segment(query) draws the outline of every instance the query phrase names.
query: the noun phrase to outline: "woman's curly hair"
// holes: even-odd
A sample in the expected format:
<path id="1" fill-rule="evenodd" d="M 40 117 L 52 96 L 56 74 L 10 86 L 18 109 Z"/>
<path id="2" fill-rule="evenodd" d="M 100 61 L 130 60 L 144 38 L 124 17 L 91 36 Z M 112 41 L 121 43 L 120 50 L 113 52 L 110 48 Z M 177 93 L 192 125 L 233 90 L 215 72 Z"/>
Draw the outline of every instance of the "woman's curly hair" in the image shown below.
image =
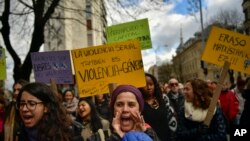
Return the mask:
<path id="1" fill-rule="evenodd" d="M 209 88 L 207 84 L 208 83 L 200 79 L 195 79 L 197 78 L 189 80 L 186 82 L 190 82 L 193 90 L 194 98 L 193 103 L 194 107 L 198 108 L 207 109 L 209 107 L 211 100 L 211 98 L 213 94 L 211 90 Z"/>

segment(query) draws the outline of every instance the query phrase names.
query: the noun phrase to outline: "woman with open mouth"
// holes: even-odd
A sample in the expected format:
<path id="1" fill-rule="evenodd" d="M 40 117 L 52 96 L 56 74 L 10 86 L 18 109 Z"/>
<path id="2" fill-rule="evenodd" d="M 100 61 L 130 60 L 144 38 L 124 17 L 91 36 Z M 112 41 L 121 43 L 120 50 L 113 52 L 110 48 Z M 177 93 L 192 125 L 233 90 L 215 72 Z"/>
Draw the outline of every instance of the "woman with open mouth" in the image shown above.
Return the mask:
<path id="1" fill-rule="evenodd" d="M 125 135 L 132 132 L 135 137 L 134 139 L 139 139 L 145 141 L 159 141 L 159 139 L 153 129 L 147 124 L 145 122 L 142 116 L 141 117 L 141 113 L 144 107 L 144 100 L 142 95 L 140 91 L 135 87 L 131 85 L 119 85 L 113 92 L 111 96 L 110 106 L 113 117 L 112 123 L 113 131 L 113 132 L 109 139 L 111 141 L 119 141 L 123 140 L 123 138 L 127 136 Z M 144 133 L 142 134 L 136 134 L 138 133 Z"/>
<path id="2" fill-rule="evenodd" d="M 69 116 L 67 116 L 66 111 L 61 103 L 60 103 L 58 98 L 48 85 L 41 83 L 37 82 L 33 82 L 26 85 L 22 88 L 17 98 L 16 107 L 19 111 L 20 117 L 22 121 L 21 130 L 19 133 L 18 141 L 82 141 L 81 135 L 79 133 L 77 136 L 76 132 L 73 132 L 73 123 Z"/>

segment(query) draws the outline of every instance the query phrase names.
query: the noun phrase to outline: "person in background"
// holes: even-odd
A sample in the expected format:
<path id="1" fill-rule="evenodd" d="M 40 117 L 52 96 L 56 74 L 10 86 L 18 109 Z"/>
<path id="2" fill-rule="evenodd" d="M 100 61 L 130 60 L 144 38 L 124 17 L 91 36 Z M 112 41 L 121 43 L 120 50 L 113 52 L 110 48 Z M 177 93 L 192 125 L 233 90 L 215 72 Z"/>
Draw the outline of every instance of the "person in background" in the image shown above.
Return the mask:
<path id="1" fill-rule="evenodd" d="M 212 89 L 212 83 L 211 85 L 212 81 L 209 79 L 207 80 L 206 81 L 206 82 L 209 88 Z"/>
<path id="2" fill-rule="evenodd" d="M 177 124 L 176 119 L 174 115 L 174 109 L 170 106 L 169 101 L 164 101 L 163 97 L 162 96 L 162 92 L 159 86 L 157 79 L 152 75 L 148 73 L 145 73 L 146 82 L 146 86 L 140 89 L 143 95 L 145 102 L 144 111 L 143 109 L 142 114 L 145 120 L 154 130 L 162 141 L 169 141 L 174 140 L 175 136 L 174 135 L 175 130 L 176 132 Z"/>
<path id="3" fill-rule="evenodd" d="M 7 141 L 16 141 L 17 133 L 20 127 L 20 120 L 18 116 L 17 116 L 19 111 L 17 110 L 15 106 L 16 104 L 16 99 L 19 93 L 23 86 L 28 84 L 29 82 L 25 80 L 21 79 L 17 81 L 13 84 L 13 90 L 12 101 L 6 106 L 5 113 L 4 133 L 4 140 Z"/>
<path id="4" fill-rule="evenodd" d="M 170 90 L 168 83 L 169 82 L 165 82 L 163 85 L 163 91 L 162 92 L 163 98 L 165 101 L 169 101 L 168 97 L 167 96 L 167 95 Z"/>
<path id="5" fill-rule="evenodd" d="M 179 82 L 178 85 L 179 89 L 179 93 L 183 94 L 184 86 L 183 84 Z"/>
<path id="6" fill-rule="evenodd" d="M 81 141 L 80 133 L 77 134 L 74 129 L 73 123 L 69 116 L 67 116 L 66 112 L 55 93 L 51 90 L 49 86 L 43 83 L 34 82 L 26 85 L 21 89 L 17 97 L 16 102 L 16 106 L 19 111 L 20 118 L 22 119 L 21 126 L 18 136 L 18 141 Z"/>
<path id="7" fill-rule="evenodd" d="M 242 95 L 242 94 L 244 91 L 245 85 L 245 81 L 243 79 L 239 78 L 238 79 L 236 85 L 236 87 L 230 91 L 234 92 L 239 103 L 239 110 L 235 119 L 233 123 L 234 126 L 239 126 L 240 122 L 240 120 L 242 113 L 244 109 L 245 100 Z"/>
<path id="8" fill-rule="evenodd" d="M 68 89 L 64 91 L 63 96 L 63 105 L 65 106 L 67 113 L 73 120 L 75 119 L 77 106 L 79 100 L 75 97 L 73 90 L 69 89 Z"/>
<path id="9" fill-rule="evenodd" d="M 240 127 L 250 129 L 250 119 L 249 121 L 250 117 L 250 78 L 249 76 L 246 80 L 246 87 L 242 94 L 242 95 L 245 100 L 244 109 L 242 113 L 242 115 L 240 119 Z"/>
<path id="10" fill-rule="evenodd" d="M 166 95 L 168 96 L 171 107 L 175 108 L 174 109 L 175 114 L 174 112 L 175 119 L 176 117 L 177 119 L 180 113 L 181 109 L 183 109 L 184 105 L 185 97 L 184 99 L 184 94 L 180 92 L 179 83 L 177 79 L 175 78 L 171 78 L 169 81 L 169 85 L 170 89 L 169 93 Z"/>
<path id="11" fill-rule="evenodd" d="M 217 82 L 216 81 L 206 80 L 207 84 L 209 88 L 212 92 L 216 89 L 217 85 Z"/>
<path id="12" fill-rule="evenodd" d="M 63 94 L 61 89 L 59 88 L 57 88 L 57 94 L 56 94 L 60 102 L 63 103 Z"/>
<path id="13" fill-rule="evenodd" d="M 76 121 L 82 124 L 84 128 L 81 131 L 81 135 L 84 140 L 85 141 L 90 140 L 88 141 L 93 141 L 106 140 L 107 137 L 108 139 L 108 134 L 110 129 L 110 125 L 109 121 L 100 117 L 95 108 L 95 106 L 90 96 L 87 98 L 80 98 L 79 101 L 77 110 L 77 114 Z M 105 135 L 106 133 L 106 135 L 103 139 L 101 135 Z"/>
<path id="14" fill-rule="evenodd" d="M 4 127 L 5 113 L 5 107 L 6 103 L 5 99 L 3 95 L 0 95 L 0 140 L 3 141 L 4 141 Z"/>
<path id="15" fill-rule="evenodd" d="M 97 112 L 99 113 L 101 117 L 109 121 L 111 121 L 111 112 L 109 107 L 109 103 L 108 94 L 102 94 L 98 95 L 95 95 L 95 104 Z"/>
<path id="16" fill-rule="evenodd" d="M 12 92 L 9 90 L 4 88 L 0 88 L 0 95 L 3 96 L 3 97 L 5 101 L 5 106 L 9 104 L 10 102 L 11 104 L 12 98 Z"/>
<path id="17" fill-rule="evenodd" d="M 13 84 L 13 92 L 12 101 L 16 101 L 16 99 L 19 93 L 23 86 L 29 83 L 29 82 L 23 79 L 21 79 L 17 81 Z"/>
<path id="18" fill-rule="evenodd" d="M 219 103 L 220 107 L 224 114 L 226 119 L 227 119 L 228 125 L 228 132 L 227 130 L 228 134 L 230 130 L 229 130 L 231 125 L 233 124 L 233 120 L 234 121 L 239 110 L 239 103 L 237 98 L 235 94 L 236 93 L 234 93 L 228 88 L 227 84 L 224 84 L 221 91 L 219 98 Z"/>
<path id="19" fill-rule="evenodd" d="M 184 91 L 185 99 L 184 108 L 182 109 L 178 118 L 178 128 L 176 133 L 177 141 L 225 141 L 227 140 L 226 131 L 226 126 L 225 119 L 223 115 L 223 113 L 219 107 L 216 107 L 214 110 L 213 117 L 209 126 L 208 126 L 203 123 L 207 115 L 209 104 L 210 106 L 211 99 L 213 94 L 206 82 L 200 79 L 192 79 L 187 81 L 184 87 Z"/>
<path id="20" fill-rule="evenodd" d="M 212 91 L 215 91 L 216 88 L 218 83 L 216 82 L 218 81 L 212 81 L 211 83 L 211 87 Z"/>
<path id="21" fill-rule="evenodd" d="M 127 133 L 132 131 L 136 132 L 140 132 L 144 133 L 148 136 L 154 141 L 159 141 L 159 139 L 157 135 L 151 127 L 146 123 L 145 122 L 143 117 L 141 114 L 144 108 L 144 100 L 142 95 L 140 91 L 135 87 L 131 85 L 118 85 L 112 93 L 111 97 L 110 106 L 113 119 L 112 122 L 113 131 L 110 137 L 107 141 L 121 141 L 126 134 Z"/>

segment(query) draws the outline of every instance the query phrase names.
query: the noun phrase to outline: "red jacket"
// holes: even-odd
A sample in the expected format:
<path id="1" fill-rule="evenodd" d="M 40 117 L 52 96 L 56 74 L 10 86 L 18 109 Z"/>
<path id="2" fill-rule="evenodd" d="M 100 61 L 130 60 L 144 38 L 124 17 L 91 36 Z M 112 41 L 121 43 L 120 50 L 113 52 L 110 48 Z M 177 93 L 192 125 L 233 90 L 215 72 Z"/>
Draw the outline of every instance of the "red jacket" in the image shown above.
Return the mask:
<path id="1" fill-rule="evenodd" d="M 234 92 L 233 92 L 229 90 L 224 90 L 226 91 L 221 91 L 220 98 L 219 96 L 220 104 L 221 108 L 225 115 L 228 120 L 231 121 L 235 118 L 239 110 L 239 102 L 236 97 Z"/>

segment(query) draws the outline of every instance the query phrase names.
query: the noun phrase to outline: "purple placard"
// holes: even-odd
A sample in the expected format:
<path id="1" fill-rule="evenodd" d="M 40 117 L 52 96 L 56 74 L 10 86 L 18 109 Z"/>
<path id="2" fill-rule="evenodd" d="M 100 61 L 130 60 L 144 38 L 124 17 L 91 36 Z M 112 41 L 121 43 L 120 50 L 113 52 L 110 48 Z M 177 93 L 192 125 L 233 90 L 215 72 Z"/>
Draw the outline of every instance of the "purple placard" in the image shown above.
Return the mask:
<path id="1" fill-rule="evenodd" d="M 35 80 L 38 82 L 50 83 L 50 80 L 53 79 L 55 80 L 57 84 L 73 84 L 73 78 L 71 66 L 70 53 L 69 51 L 55 51 L 51 52 L 35 52 L 31 53 L 31 57 L 33 69 L 34 70 Z"/>

